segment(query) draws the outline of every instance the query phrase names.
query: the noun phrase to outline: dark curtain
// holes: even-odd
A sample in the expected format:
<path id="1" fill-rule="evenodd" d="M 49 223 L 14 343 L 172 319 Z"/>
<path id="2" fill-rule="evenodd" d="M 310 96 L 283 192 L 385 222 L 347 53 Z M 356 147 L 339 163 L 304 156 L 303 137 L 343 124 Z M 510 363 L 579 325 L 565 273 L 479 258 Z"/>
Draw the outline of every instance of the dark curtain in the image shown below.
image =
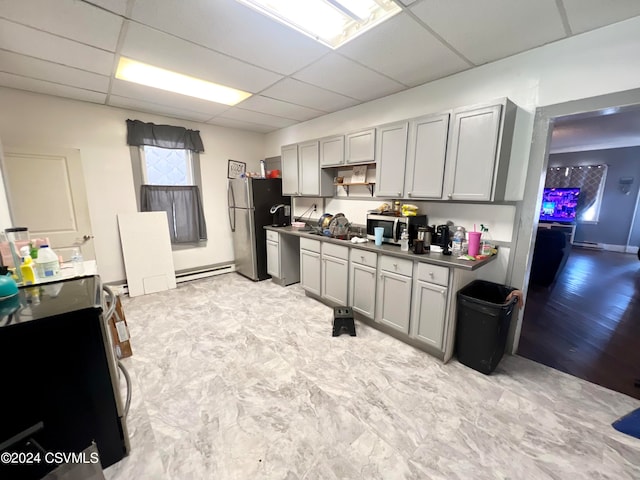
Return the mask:
<path id="1" fill-rule="evenodd" d="M 156 125 L 152 123 L 145 123 L 141 121 L 127 119 L 127 143 L 131 146 L 141 146 L 146 145 L 164 148 L 189 150 L 200 153 L 205 151 L 203 145 L 199 131 L 184 129 L 186 128 L 167 125 Z"/>
<path id="2" fill-rule="evenodd" d="M 206 227 L 199 189 L 197 186 L 171 186 L 141 185 L 141 211 L 166 211 L 168 218 L 171 243 L 196 243 L 207 238 Z"/>

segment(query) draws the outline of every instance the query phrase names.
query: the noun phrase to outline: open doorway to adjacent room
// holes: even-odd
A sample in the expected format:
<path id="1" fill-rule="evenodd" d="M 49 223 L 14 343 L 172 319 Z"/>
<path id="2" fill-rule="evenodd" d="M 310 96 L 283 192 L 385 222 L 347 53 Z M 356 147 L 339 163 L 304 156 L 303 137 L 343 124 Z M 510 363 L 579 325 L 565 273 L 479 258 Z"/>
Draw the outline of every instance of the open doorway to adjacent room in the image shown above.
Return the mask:
<path id="1" fill-rule="evenodd" d="M 545 204 L 552 218 L 540 219 L 535 241 L 527 299 L 518 347 L 518 354 L 575 376 L 640 399 L 640 264 L 638 253 L 640 242 L 640 105 L 609 108 L 554 118 L 550 126 L 551 139 L 544 171 L 546 188 L 580 188 L 575 221 L 572 216 L 570 199 L 559 201 L 567 205 L 557 206 L 557 218 L 551 214 L 556 197 L 543 196 L 539 208 Z"/>

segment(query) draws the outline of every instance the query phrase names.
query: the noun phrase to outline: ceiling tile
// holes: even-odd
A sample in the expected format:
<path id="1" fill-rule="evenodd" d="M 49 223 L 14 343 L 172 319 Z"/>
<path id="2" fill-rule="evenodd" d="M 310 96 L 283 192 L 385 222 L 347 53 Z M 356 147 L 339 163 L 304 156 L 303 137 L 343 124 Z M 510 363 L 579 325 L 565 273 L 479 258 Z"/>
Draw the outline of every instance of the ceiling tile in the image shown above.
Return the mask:
<path id="1" fill-rule="evenodd" d="M 308 67 L 295 74 L 294 77 L 298 79 L 346 96 L 352 97 L 362 101 L 370 100 L 403 90 L 407 87 L 399 83 L 354 62 L 335 53 L 331 53 Z"/>
<path id="2" fill-rule="evenodd" d="M 144 112 L 157 114 L 194 121 L 204 122 L 212 117 L 209 114 L 191 111 L 143 101 L 142 100 L 129 98 L 116 95 L 111 95 L 108 100 L 107 104 L 111 106 Z"/>
<path id="3" fill-rule="evenodd" d="M 613 23 L 624 20 L 631 17 L 640 15 L 640 2 L 637 0 L 620 0 L 605 2 L 601 0 L 563 0 L 572 33 L 577 34 Z"/>
<path id="4" fill-rule="evenodd" d="M 209 118 L 214 115 L 221 113 L 230 108 L 228 106 L 193 97 L 183 95 L 132 83 L 121 80 L 115 79 L 112 84 L 111 93 L 115 95 L 157 104 L 184 110 L 188 110 L 201 113 L 208 114 Z"/>
<path id="5" fill-rule="evenodd" d="M 0 19 L 0 48 L 61 64 L 105 75 L 110 75 L 114 59 L 114 54 L 106 52 L 97 48 L 88 46 L 14 23 Z"/>
<path id="6" fill-rule="evenodd" d="M 505 57 L 563 38 L 565 34 L 560 15 L 554 0 L 518 1 L 509 0 L 455 1 L 443 2 L 439 0 L 425 0 L 411 7 L 411 11 L 461 53 L 475 64 L 481 64 Z"/>
<path id="7" fill-rule="evenodd" d="M 109 77 L 85 71 L 14 53 L 5 51 L 0 51 L 0 71 L 16 74 L 26 77 L 48 81 L 54 83 L 63 84 L 75 87 L 107 93 L 109 85 Z"/>
<path id="8" fill-rule="evenodd" d="M 363 34 L 339 49 L 340 53 L 392 78 L 409 86 L 414 86 L 467 69 L 470 65 L 444 45 L 417 22 L 407 14 L 401 13 L 373 29 Z"/>
<path id="9" fill-rule="evenodd" d="M 323 112 L 302 106 L 258 95 L 247 99 L 237 106 L 243 109 L 265 113 L 302 121 L 317 117 L 324 114 Z"/>
<path id="10" fill-rule="evenodd" d="M 418 0 L 399 0 L 400 3 L 406 6 L 408 6 L 416 2 Z"/>
<path id="11" fill-rule="evenodd" d="M 247 62 L 274 72 L 288 75 L 302 68 L 331 50 L 304 35 L 281 24 L 233 0 L 192 0 L 186 5 L 182 2 L 164 2 L 162 9 L 157 7 L 157 0 L 136 0 L 132 14 L 132 18 L 143 23 L 234 57 L 240 58 Z"/>
<path id="12" fill-rule="evenodd" d="M 251 111 L 238 108 L 239 107 L 234 107 L 224 113 L 224 114 L 216 118 L 225 118 L 270 126 L 277 128 L 283 128 L 297 123 L 297 121 L 289 119 Z"/>
<path id="13" fill-rule="evenodd" d="M 104 103 L 106 98 L 106 94 L 72 87 L 65 86 L 40 80 L 26 78 L 21 76 L 0 72 L 0 86 L 8 87 L 23 90 L 78 100 L 95 103 Z"/>
<path id="14" fill-rule="evenodd" d="M 244 130 L 261 133 L 268 133 L 279 128 L 267 125 L 256 124 L 249 122 L 242 121 L 226 118 L 216 117 L 206 122 L 206 123 L 219 126 L 232 128 Z"/>
<path id="15" fill-rule="evenodd" d="M 93 4 L 97 5 L 103 8 L 119 15 L 125 15 L 127 6 L 128 0 L 91 0 Z"/>
<path id="16" fill-rule="evenodd" d="M 269 86 L 282 78 L 281 76 L 191 43 L 135 23 L 130 23 L 126 37 L 121 52 L 123 56 L 192 76 L 255 93 Z"/>
<path id="17" fill-rule="evenodd" d="M 4 18 L 86 44 L 115 52 L 123 18 L 86 3 L 73 0 L 19 0 L 0 0 L 0 9 Z"/>
<path id="18" fill-rule="evenodd" d="M 360 101 L 323 89 L 319 87 L 290 78 L 285 78 L 262 92 L 262 95 L 305 106 L 326 112 L 331 112 L 352 106 L 360 103 Z"/>

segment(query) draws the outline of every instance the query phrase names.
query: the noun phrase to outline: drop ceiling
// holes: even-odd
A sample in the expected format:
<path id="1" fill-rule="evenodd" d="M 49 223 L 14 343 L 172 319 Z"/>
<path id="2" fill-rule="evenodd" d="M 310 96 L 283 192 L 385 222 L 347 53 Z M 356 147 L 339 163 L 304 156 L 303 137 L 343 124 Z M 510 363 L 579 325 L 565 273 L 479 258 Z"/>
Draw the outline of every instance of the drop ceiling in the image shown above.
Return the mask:
<path id="1" fill-rule="evenodd" d="M 640 15 L 639 0 L 518 0 L 400 0 L 402 13 L 334 51 L 297 32 L 287 28 L 232 0 L 0 0 L 0 86 L 258 132 L 268 132 L 406 89 L 580 33 Z M 144 87 L 113 78 L 120 55 L 168 69 L 251 92 L 254 96 L 232 107 Z"/>

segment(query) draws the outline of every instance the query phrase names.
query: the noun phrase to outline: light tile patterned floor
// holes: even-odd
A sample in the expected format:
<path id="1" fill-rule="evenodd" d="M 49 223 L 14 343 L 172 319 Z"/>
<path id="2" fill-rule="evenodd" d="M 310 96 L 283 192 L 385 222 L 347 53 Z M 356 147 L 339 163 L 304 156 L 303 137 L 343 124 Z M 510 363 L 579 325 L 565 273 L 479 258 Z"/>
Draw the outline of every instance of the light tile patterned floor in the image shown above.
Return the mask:
<path id="1" fill-rule="evenodd" d="M 234 273 L 183 284 L 176 290 L 123 300 L 135 355 L 125 361 L 133 379 L 133 402 L 128 422 L 132 445 L 131 455 L 105 472 L 109 480 L 150 479 L 239 479 L 448 479 L 640 479 L 640 441 L 616 432 L 609 424 L 619 417 L 640 406 L 640 402 L 518 357 L 505 357 L 494 374 L 487 377 L 454 361 L 445 365 L 426 354 L 359 322 L 356 336 L 331 337 L 332 309 L 304 295 L 300 286 L 282 288 L 269 281 L 254 283 Z"/>

